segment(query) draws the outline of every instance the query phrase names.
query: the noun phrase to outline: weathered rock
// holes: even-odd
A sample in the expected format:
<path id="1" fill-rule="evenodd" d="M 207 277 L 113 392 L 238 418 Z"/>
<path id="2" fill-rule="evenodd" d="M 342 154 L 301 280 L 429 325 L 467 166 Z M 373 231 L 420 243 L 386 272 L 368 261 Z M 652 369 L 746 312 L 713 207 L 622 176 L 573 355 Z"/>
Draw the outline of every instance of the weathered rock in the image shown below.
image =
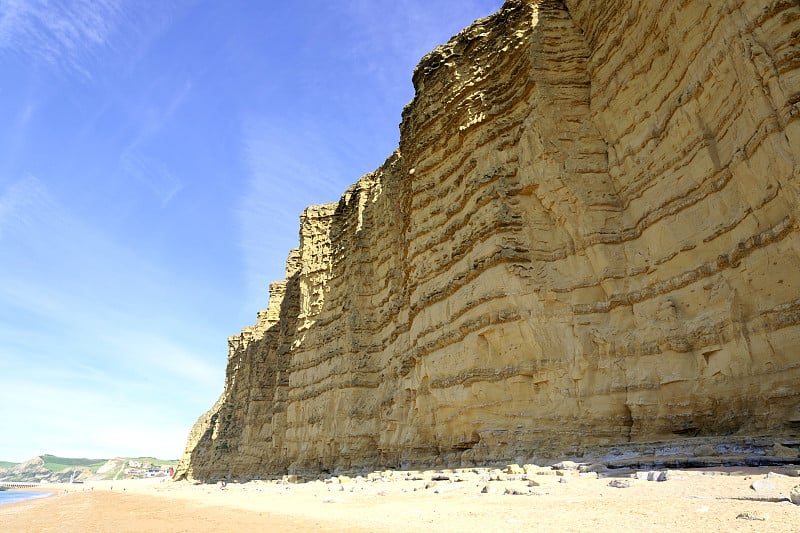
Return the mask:
<path id="1" fill-rule="evenodd" d="M 769 517 L 765 514 L 761 512 L 755 511 L 746 511 L 737 515 L 736 518 L 739 519 L 755 521 L 767 521 Z"/>
<path id="2" fill-rule="evenodd" d="M 482 488 L 481 493 L 486 494 L 496 494 L 497 492 L 497 488 L 491 485 L 487 484 Z"/>
<path id="3" fill-rule="evenodd" d="M 508 474 L 515 475 L 519 475 L 527 473 L 524 469 L 517 464 L 511 464 L 506 467 L 506 473 Z"/>
<path id="4" fill-rule="evenodd" d="M 777 488 L 775 484 L 771 481 L 767 479 L 760 479 L 752 482 L 750 488 L 756 492 L 774 492 Z"/>
<path id="5" fill-rule="evenodd" d="M 509 0 L 497 14 L 479 21 L 423 58 L 413 76 L 417 95 L 403 112 L 399 149 L 385 164 L 350 187 L 338 203 L 309 207 L 300 218 L 300 247 L 288 255 L 286 280 L 270 285 L 270 301 L 255 325 L 230 338 L 225 388 L 217 403 L 193 427 L 176 478 L 255 477 L 278 473 L 337 472 L 380 466 L 505 464 L 603 445 L 702 436 L 789 434 L 800 428 L 800 372 L 795 351 L 800 343 L 800 115 L 799 4 L 785 0 L 698 2 L 608 0 L 601 7 L 589 0 Z"/>
<path id="6" fill-rule="evenodd" d="M 787 458 L 797 458 L 800 456 L 800 452 L 796 449 L 789 447 L 776 443 L 772 449 L 772 455 L 776 457 Z"/>
<path id="7" fill-rule="evenodd" d="M 562 461 L 552 466 L 553 469 L 561 471 L 576 471 L 580 469 L 581 464 L 571 461 Z"/>
<path id="8" fill-rule="evenodd" d="M 791 502 L 796 505 L 800 505 L 800 485 L 796 485 L 791 489 L 789 497 Z"/>
<path id="9" fill-rule="evenodd" d="M 636 478 L 640 480 L 649 481 L 655 481 L 660 482 L 667 481 L 669 478 L 668 472 L 664 471 L 640 471 L 636 473 Z"/>
<path id="10" fill-rule="evenodd" d="M 609 487 L 620 488 L 629 488 L 633 485 L 632 484 L 630 480 L 618 479 L 614 479 L 616 480 L 611 480 L 608 484 Z"/>

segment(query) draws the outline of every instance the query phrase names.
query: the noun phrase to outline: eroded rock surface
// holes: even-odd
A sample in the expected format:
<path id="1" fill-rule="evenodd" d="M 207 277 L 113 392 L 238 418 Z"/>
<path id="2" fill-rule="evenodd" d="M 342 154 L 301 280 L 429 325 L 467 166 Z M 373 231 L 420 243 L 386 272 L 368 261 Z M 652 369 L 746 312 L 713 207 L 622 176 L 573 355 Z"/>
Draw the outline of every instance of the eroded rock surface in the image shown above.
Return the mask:
<path id="1" fill-rule="evenodd" d="M 700 436 L 791 435 L 800 431 L 800 242 L 798 231 L 800 168 L 800 4 L 791 0 L 687 2 L 511 0 L 423 58 L 413 76 L 417 95 L 403 112 L 400 147 L 383 166 L 348 189 L 338 204 L 309 207 L 301 217 L 300 246 L 289 255 L 286 280 L 271 285 L 268 309 L 259 313 L 257 323 L 231 338 L 226 384 L 220 399 L 193 429 L 177 477 L 215 478 L 412 465 L 469 465 L 487 462 L 519 462 L 552 454 L 579 454 L 590 447 Z"/>

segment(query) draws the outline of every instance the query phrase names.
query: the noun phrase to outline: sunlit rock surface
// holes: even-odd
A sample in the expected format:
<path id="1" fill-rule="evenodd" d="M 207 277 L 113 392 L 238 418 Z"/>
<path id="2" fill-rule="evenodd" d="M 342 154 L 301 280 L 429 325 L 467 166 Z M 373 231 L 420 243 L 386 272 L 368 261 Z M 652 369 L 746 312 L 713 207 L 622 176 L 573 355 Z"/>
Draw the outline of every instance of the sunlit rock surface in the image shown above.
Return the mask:
<path id="1" fill-rule="evenodd" d="M 790 0 L 694 2 L 618 0 L 514 1 L 424 57 L 413 75 L 417 95 L 403 112 L 400 147 L 381 168 L 362 178 L 335 204 L 309 207 L 300 218 L 300 247 L 289 254 L 286 280 L 271 285 L 269 305 L 254 324 L 232 338 L 224 393 L 193 428 L 177 476 L 201 479 L 417 465 L 465 466 L 490 462 L 518 462 L 580 453 L 598 446 L 699 437 L 783 436 L 800 433 L 800 236 L 798 232 L 800 169 L 800 4 Z"/>

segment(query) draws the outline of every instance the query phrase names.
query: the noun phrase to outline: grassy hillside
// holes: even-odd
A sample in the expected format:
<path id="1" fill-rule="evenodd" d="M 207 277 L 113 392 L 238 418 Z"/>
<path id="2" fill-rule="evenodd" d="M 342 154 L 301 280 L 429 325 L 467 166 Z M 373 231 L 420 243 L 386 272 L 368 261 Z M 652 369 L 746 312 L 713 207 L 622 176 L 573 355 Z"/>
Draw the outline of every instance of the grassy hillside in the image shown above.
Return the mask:
<path id="1" fill-rule="evenodd" d="M 68 482 L 73 479 L 83 481 L 92 479 L 96 480 L 115 479 L 122 477 L 130 461 L 137 461 L 142 464 L 147 463 L 157 468 L 163 465 L 176 466 L 179 460 L 162 460 L 150 457 L 102 459 L 76 458 L 69 458 L 45 454 L 25 463 L 0 462 L 0 481 L 37 482 L 41 481 L 56 482 Z"/>
<path id="2" fill-rule="evenodd" d="M 45 468 L 53 472 L 61 472 L 67 469 L 78 467 L 84 467 L 89 468 L 92 472 L 96 472 L 106 461 L 106 459 L 67 458 L 47 454 L 40 456 L 44 463 Z"/>

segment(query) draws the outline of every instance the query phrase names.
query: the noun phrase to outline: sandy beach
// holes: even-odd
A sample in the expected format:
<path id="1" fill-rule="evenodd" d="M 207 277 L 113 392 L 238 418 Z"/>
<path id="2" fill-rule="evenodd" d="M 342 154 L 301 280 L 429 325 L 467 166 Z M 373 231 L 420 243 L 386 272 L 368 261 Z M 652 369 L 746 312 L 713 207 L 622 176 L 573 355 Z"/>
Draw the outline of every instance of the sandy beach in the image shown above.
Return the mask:
<path id="1" fill-rule="evenodd" d="M 374 473 L 364 477 L 339 477 L 295 484 L 286 480 L 220 484 L 134 480 L 45 487 L 54 493 L 52 497 L 0 506 L 0 530 L 7 532 L 117 532 L 366 531 L 602 531 L 800 531 L 800 508 L 787 501 L 790 490 L 800 482 L 795 468 L 732 468 L 681 471 L 580 473 L 576 470 L 529 469 L 527 475 L 488 469 Z"/>

